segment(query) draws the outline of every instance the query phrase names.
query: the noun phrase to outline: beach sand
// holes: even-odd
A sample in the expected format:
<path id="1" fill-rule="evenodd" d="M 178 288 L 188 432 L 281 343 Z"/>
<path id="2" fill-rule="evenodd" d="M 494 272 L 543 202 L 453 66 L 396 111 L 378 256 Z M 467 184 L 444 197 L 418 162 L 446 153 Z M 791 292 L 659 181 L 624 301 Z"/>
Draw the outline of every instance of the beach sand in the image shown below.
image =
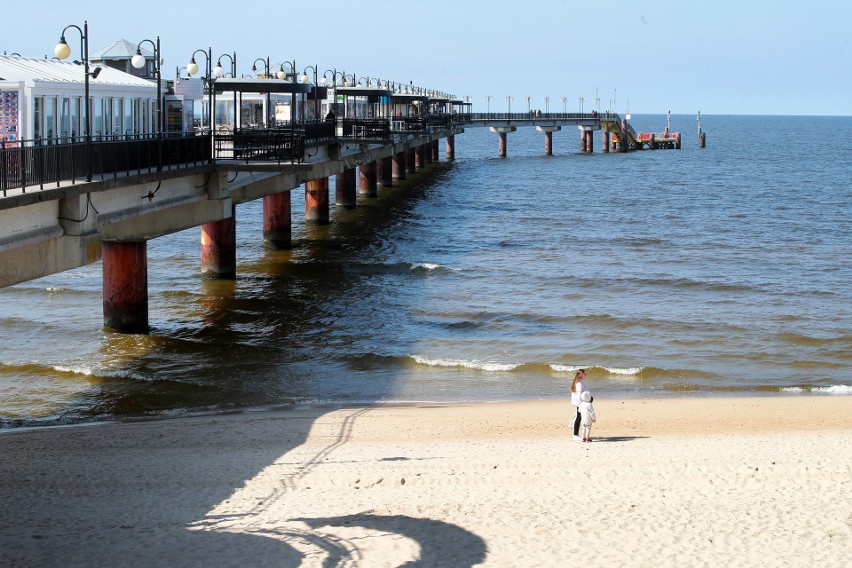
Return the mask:
<path id="1" fill-rule="evenodd" d="M 598 419 L 591 444 L 573 441 L 567 425 L 574 413 L 567 400 L 461 405 L 378 406 L 340 409 L 301 409 L 0 432 L 0 566 L 248 566 L 821 566 L 852 566 L 852 398 L 841 396 L 780 396 L 760 398 L 595 400 Z"/>

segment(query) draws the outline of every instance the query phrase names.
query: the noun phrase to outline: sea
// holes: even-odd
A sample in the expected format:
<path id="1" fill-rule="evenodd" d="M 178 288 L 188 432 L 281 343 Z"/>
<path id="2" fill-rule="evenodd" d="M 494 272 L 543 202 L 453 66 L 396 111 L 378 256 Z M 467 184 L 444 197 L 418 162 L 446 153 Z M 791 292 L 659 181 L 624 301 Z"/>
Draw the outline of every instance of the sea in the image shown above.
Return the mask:
<path id="1" fill-rule="evenodd" d="M 582 154 L 578 130 L 566 127 L 553 135 L 553 156 L 545 156 L 544 134 L 528 126 L 508 135 L 506 159 L 498 158 L 498 136 L 486 128 L 468 127 L 455 140 L 455 161 L 446 161 L 443 141 L 439 161 L 348 210 L 332 208 L 330 225 L 304 223 L 304 191 L 293 190 L 293 249 L 277 252 L 263 247 L 261 201 L 237 206 L 237 279 L 232 281 L 205 280 L 200 273 L 200 230 L 196 228 L 148 242 L 149 335 L 127 335 L 103 329 L 101 263 L 97 263 L 0 290 L 0 426 L 10 428 L 318 405 L 480 402 L 566 398 L 576 368 L 587 368 L 589 389 L 599 398 L 654 398 L 746 396 L 849 396 L 852 384 L 852 117 L 786 116 L 730 116 L 701 115 L 707 147 L 699 148 L 697 115 L 671 115 L 670 129 L 682 134 L 682 149 L 603 154 L 598 132 L 593 154 Z M 667 127 L 667 115 L 632 115 L 635 130 L 660 133 Z"/>

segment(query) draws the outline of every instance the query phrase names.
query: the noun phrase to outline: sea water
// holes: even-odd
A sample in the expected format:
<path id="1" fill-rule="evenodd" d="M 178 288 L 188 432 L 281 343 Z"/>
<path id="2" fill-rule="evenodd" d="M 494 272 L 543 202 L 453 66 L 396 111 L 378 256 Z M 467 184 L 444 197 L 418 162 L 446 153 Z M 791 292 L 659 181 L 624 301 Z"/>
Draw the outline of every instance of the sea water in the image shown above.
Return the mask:
<path id="1" fill-rule="evenodd" d="M 292 404 L 487 401 L 564 398 L 576 368 L 588 368 L 589 386 L 600 397 L 846 394 L 852 392 L 852 183 L 852 117 L 706 116 L 707 148 L 699 148 L 695 116 L 672 116 L 671 129 L 683 133 L 683 149 L 604 154 L 598 132 L 593 154 L 581 154 L 579 131 L 567 127 L 553 135 L 554 156 L 544 156 L 544 135 L 529 127 L 508 135 L 508 158 L 499 159 L 497 134 L 471 126 L 455 138 L 456 161 L 435 163 L 350 210 L 333 209 L 331 224 L 317 227 L 303 222 L 303 191 L 293 190 L 293 250 L 272 252 L 263 248 L 261 201 L 237 206 L 238 274 L 235 281 L 206 281 L 200 275 L 199 228 L 148 242 L 150 335 L 126 335 L 103 330 L 101 263 L 0 290 L 0 419 L 5 426 L 66 423 L 135 416 L 165 416 Z M 666 127 L 666 116 L 633 116 L 635 130 L 660 132 Z"/>

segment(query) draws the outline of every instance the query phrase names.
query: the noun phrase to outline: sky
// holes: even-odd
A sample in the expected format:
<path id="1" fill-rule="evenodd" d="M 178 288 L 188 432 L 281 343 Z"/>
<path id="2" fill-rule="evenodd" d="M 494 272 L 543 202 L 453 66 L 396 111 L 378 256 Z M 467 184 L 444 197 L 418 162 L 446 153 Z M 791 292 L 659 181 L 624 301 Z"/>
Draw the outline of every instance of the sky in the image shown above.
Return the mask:
<path id="1" fill-rule="evenodd" d="M 65 25 L 89 23 L 89 52 L 95 52 L 122 38 L 134 42 L 161 37 L 164 78 L 173 78 L 176 68 L 186 66 L 195 50 L 212 47 L 214 61 L 222 54 L 237 53 L 238 73 L 249 74 L 254 60 L 269 57 L 272 63 L 295 59 L 299 71 L 310 65 L 385 80 L 407 83 L 469 99 L 475 112 L 520 112 L 532 109 L 575 112 L 596 109 L 639 114 L 675 114 L 852 115 L 852 3 L 847 0 L 774 1 L 726 0 L 606 0 L 591 2 L 568 0 L 505 2 L 494 0 L 372 0 L 277 2 L 246 0 L 235 2 L 141 2 L 42 0 L 4 3 L 0 51 L 38 58 L 51 55 Z M 66 40 L 79 58 L 80 33 L 69 29 Z"/>

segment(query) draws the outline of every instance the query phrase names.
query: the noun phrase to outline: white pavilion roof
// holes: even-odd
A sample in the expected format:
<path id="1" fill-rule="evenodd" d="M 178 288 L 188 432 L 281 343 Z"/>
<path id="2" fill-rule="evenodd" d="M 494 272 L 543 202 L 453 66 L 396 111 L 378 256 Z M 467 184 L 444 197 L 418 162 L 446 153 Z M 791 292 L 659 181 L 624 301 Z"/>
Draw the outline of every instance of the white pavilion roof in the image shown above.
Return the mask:
<path id="1" fill-rule="evenodd" d="M 41 59 L 12 56 L 0 55 L 0 81 L 23 81 L 29 83 L 47 82 L 68 83 L 84 83 L 83 65 L 54 59 Z M 97 78 L 90 79 L 90 85 L 109 85 L 139 87 L 151 87 L 155 86 L 154 82 L 103 65 Z M 90 71 L 96 67 L 90 63 Z"/>

